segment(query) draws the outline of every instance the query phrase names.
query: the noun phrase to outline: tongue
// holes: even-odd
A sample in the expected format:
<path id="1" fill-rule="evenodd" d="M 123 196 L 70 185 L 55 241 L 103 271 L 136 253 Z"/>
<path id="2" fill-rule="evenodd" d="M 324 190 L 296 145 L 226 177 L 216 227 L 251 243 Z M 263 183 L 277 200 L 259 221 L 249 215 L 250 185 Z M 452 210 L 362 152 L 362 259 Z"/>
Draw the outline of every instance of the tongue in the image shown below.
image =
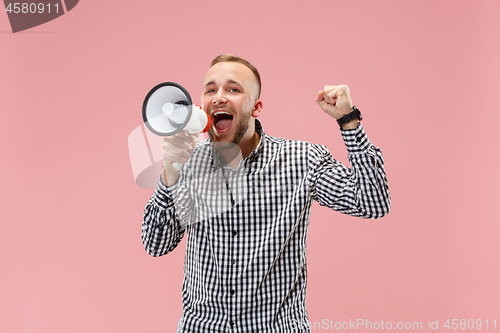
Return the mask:
<path id="1" fill-rule="evenodd" d="M 216 124 L 216 126 L 217 130 L 221 130 L 222 131 L 226 130 L 231 126 L 232 120 L 233 119 L 220 119 Z"/>

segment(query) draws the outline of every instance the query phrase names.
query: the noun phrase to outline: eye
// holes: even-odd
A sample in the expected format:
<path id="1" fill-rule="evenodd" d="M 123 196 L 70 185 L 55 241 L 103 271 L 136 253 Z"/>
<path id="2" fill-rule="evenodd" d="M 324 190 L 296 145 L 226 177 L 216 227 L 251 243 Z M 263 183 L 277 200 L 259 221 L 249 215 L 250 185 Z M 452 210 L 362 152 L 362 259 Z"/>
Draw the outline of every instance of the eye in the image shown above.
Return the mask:
<path id="1" fill-rule="evenodd" d="M 239 92 L 239 89 L 235 88 L 232 88 L 228 90 L 233 93 Z"/>
<path id="2" fill-rule="evenodd" d="M 215 91 L 215 89 L 209 89 L 205 91 L 205 95 L 206 94 L 214 93 Z"/>

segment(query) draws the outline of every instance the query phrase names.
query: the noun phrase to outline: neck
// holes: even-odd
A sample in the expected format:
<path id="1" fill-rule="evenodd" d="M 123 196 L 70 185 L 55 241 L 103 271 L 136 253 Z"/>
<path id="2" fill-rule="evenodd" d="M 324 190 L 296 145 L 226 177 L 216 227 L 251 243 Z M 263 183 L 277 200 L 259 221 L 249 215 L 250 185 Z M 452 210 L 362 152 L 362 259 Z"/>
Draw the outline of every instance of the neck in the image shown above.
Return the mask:
<path id="1" fill-rule="evenodd" d="M 258 133 L 254 130 L 252 137 L 245 141 L 244 143 L 240 142 L 239 145 L 243 158 L 247 158 L 257 146 L 260 140 L 260 134 Z"/>
<path id="2" fill-rule="evenodd" d="M 228 147 L 224 144 L 224 148 L 220 147 L 217 147 L 217 143 L 215 143 L 215 147 L 220 157 L 224 163 L 234 169 L 238 168 L 240 161 L 248 157 L 257 146 L 260 140 L 260 134 L 254 131 L 252 136 L 246 140 L 241 140 L 238 145 L 232 144 L 231 143 L 232 147 Z"/>
<path id="3" fill-rule="evenodd" d="M 217 149 L 217 153 L 224 163 L 233 169 L 237 169 L 239 165 L 240 162 L 243 158 L 241 151 L 238 145 L 234 145 L 234 144 L 229 148 L 225 147 L 222 149 L 217 147 L 217 144 L 215 144 L 215 148 Z"/>

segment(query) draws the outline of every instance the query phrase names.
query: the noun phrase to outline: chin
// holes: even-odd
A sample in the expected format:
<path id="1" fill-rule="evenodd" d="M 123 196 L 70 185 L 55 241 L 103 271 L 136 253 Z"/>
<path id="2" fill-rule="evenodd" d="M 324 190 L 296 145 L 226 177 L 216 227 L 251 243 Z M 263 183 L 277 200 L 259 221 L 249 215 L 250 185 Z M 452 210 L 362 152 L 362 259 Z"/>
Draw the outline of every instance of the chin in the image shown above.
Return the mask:
<path id="1" fill-rule="evenodd" d="M 229 150 L 233 149 L 237 147 L 239 148 L 240 147 L 236 144 L 232 142 L 227 142 L 215 141 L 217 142 L 213 142 L 213 144 L 216 148 L 218 150 Z"/>
<path id="2" fill-rule="evenodd" d="M 212 142 L 226 143 L 230 144 L 235 145 L 239 144 L 241 140 L 247 132 L 249 127 L 247 122 L 243 121 L 238 123 L 233 123 L 231 128 L 226 132 L 221 135 L 217 134 L 216 131 L 212 127 L 208 132 L 209 136 Z"/>

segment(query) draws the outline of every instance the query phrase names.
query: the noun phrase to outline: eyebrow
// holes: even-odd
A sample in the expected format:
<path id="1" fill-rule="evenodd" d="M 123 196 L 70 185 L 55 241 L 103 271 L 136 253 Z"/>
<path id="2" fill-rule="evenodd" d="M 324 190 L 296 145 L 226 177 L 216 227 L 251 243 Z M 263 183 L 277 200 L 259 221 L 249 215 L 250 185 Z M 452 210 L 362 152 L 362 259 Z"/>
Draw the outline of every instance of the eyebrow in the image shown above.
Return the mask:
<path id="1" fill-rule="evenodd" d="M 242 87 L 244 86 L 239 82 L 234 80 L 229 79 L 231 80 L 226 81 L 226 84 L 236 84 Z M 215 81 L 210 81 L 204 85 L 204 87 L 208 87 L 207 86 L 215 84 Z"/>

